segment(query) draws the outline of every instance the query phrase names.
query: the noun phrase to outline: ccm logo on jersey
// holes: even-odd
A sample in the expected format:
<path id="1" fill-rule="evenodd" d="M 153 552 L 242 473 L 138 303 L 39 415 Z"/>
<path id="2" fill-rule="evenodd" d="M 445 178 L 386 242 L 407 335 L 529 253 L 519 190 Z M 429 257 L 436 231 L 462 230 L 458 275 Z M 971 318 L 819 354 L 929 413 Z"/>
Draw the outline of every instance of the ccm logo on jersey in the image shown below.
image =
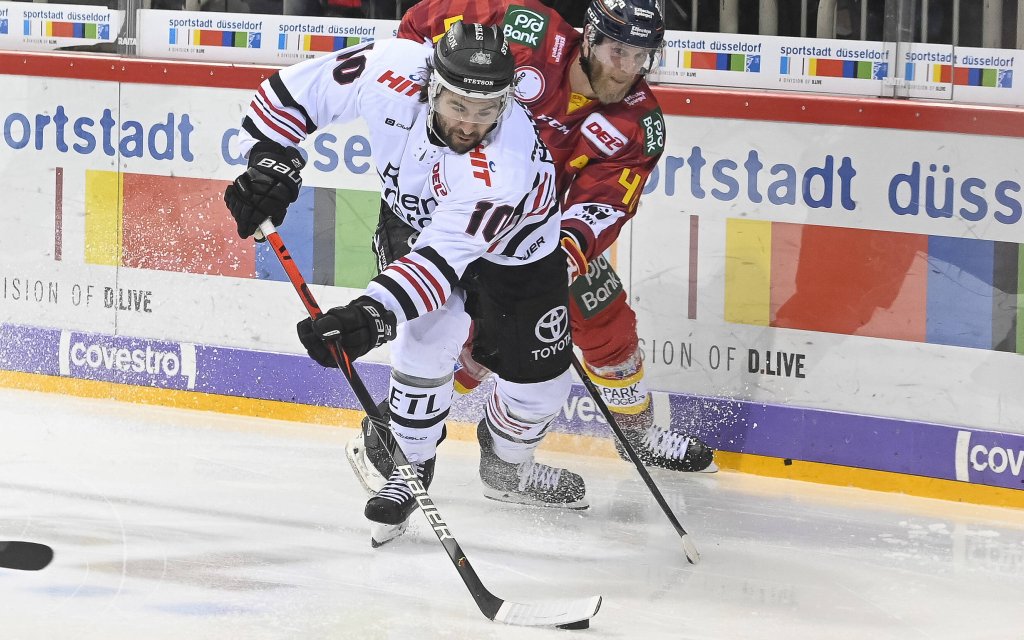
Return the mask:
<path id="1" fill-rule="evenodd" d="M 441 163 L 437 162 L 433 166 L 431 174 L 431 184 L 434 192 L 437 197 L 443 197 L 448 195 L 449 191 L 441 175 Z"/>
<path id="2" fill-rule="evenodd" d="M 479 147 L 469 152 L 471 166 L 477 169 L 473 172 L 473 176 L 480 179 L 489 187 L 491 186 L 491 177 L 490 172 L 494 170 L 493 163 L 489 162 L 483 151 Z"/>
<path id="3" fill-rule="evenodd" d="M 385 84 L 398 93 L 410 96 L 415 96 L 419 94 L 422 86 L 403 76 L 393 74 L 391 70 L 387 70 L 377 79 L 378 83 Z"/>
<path id="4" fill-rule="evenodd" d="M 607 155 L 613 155 L 625 145 L 625 136 L 606 119 L 601 114 L 591 114 L 583 123 L 583 133 L 596 147 Z"/>

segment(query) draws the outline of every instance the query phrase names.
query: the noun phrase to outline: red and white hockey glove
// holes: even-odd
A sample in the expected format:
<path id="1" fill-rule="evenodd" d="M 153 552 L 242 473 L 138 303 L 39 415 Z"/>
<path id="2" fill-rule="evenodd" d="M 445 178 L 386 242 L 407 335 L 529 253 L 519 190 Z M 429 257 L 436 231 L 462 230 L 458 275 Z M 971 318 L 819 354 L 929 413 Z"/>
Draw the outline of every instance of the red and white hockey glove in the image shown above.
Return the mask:
<path id="1" fill-rule="evenodd" d="M 589 265 L 586 257 L 575 238 L 571 235 L 563 231 L 560 238 L 560 245 L 567 257 L 567 265 L 568 283 L 571 285 L 574 280 L 588 271 Z"/>

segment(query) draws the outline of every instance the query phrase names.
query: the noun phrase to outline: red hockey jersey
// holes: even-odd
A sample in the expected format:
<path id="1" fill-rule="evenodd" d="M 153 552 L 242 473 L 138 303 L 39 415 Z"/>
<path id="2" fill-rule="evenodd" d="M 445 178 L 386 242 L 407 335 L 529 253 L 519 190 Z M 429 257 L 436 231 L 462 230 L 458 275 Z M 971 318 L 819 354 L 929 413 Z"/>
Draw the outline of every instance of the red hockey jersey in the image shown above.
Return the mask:
<path id="1" fill-rule="evenodd" d="M 589 259 L 595 258 L 614 242 L 622 225 L 635 214 L 637 204 L 646 182 L 663 151 L 666 130 L 659 104 L 645 81 L 638 82 L 622 102 L 607 106 L 571 92 L 568 73 L 578 54 L 582 36 L 551 9 L 536 0 L 421 0 L 404 15 L 397 35 L 419 41 L 435 41 L 457 20 L 501 25 L 517 59 L 517 98 L 529 107 L 543 139 L 554 157 L 563 204 L 563 229 L 575 236 Z"/>

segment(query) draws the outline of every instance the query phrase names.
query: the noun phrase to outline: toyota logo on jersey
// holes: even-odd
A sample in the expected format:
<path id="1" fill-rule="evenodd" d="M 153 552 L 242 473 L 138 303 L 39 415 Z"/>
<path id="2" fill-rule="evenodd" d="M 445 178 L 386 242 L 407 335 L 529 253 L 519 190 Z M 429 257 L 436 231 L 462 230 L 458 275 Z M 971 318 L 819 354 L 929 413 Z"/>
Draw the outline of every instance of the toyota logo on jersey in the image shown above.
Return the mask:
<path id="1" fill-rule="evenodd" d="M 562 338 L 566 331 L 568 323 L 568 314 L 566 306 L 559 306 L 550 310 L 543 315 L 537 323 L 535 327 L 535 334 L 538 339 L 545 343 L 551 344 Z"/>
<path id="2" fill-rule="evenodd" d="M 535 326 L 535 334 L 539 341 L 545 345 L 540 348 L 531 350 L 532 360 L 537 361 L 549 358 L 561 352 L 567 348 L 571 348 L 571 341 L 568 331 L 568 312 L 566 306 L 558 306 L 547 311 L 537 322 Z"/>

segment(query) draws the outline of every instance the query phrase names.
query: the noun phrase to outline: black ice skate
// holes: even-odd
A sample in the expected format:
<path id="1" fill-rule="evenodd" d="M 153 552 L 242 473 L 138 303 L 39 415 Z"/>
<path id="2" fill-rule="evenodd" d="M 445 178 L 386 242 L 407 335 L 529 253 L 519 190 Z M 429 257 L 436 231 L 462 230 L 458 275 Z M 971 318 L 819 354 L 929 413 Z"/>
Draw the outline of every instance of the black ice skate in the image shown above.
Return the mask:
<path id="1" fill-rule="evenodd" d="M 346 455 L 351 466 L 357 477 L 371 497 L 381 490 L 394 469 L 392 455 L 395 445 L 395 438 L 386 423 L 376 430 L 372 427 L 369 417 L 365 416 L 362 421 L 360 433 L 346 445 Z M 389 418 L 387 404 L 382 404 L 380 408 L 386 422 Z"/>
<path id="2" fill-rule="evenodd" d="M 374 548 L 381 546 L 404 533 L 408 526 L 408 518 L 418 506 L 412 490 L 401 474 L 399 468 L 395 468 L 388 480 L 377 494 L 369 499 L 364 509 L 364 516 L 371 521 L 371 543 Z M 410 463 L 425 491 L 430 486 L 433 476 L 436 457 L 420 463 Z"/>
<path id="3" fill-rule="evenodd" d="M 480 472 L 485 497 L 500 501 L 537 506 L 577 509 L 585 509 L 589 507 L 583 479 L 578 475 L 567 470 L 530 461 L 518 464 L 506 462 L 494 454 L 492 437 L 485 420 L 479 422 L 477 434 L 481 450 Z"/>
<path id="4" fill-rule="evenodd" d="M 674 432 L 655 423 L 653 419 L 653 400 L 645 410 L 637 414 L 613 414 L 616 420 L 626 438 L 644 465 L 686 472 L 703 472 L 710 473 L 719 470 L 713 460 L 713 450 L 695 436 Z M 614 438 L 615 448 L 624 460 L 630 460 L 618 439 Z"/>

